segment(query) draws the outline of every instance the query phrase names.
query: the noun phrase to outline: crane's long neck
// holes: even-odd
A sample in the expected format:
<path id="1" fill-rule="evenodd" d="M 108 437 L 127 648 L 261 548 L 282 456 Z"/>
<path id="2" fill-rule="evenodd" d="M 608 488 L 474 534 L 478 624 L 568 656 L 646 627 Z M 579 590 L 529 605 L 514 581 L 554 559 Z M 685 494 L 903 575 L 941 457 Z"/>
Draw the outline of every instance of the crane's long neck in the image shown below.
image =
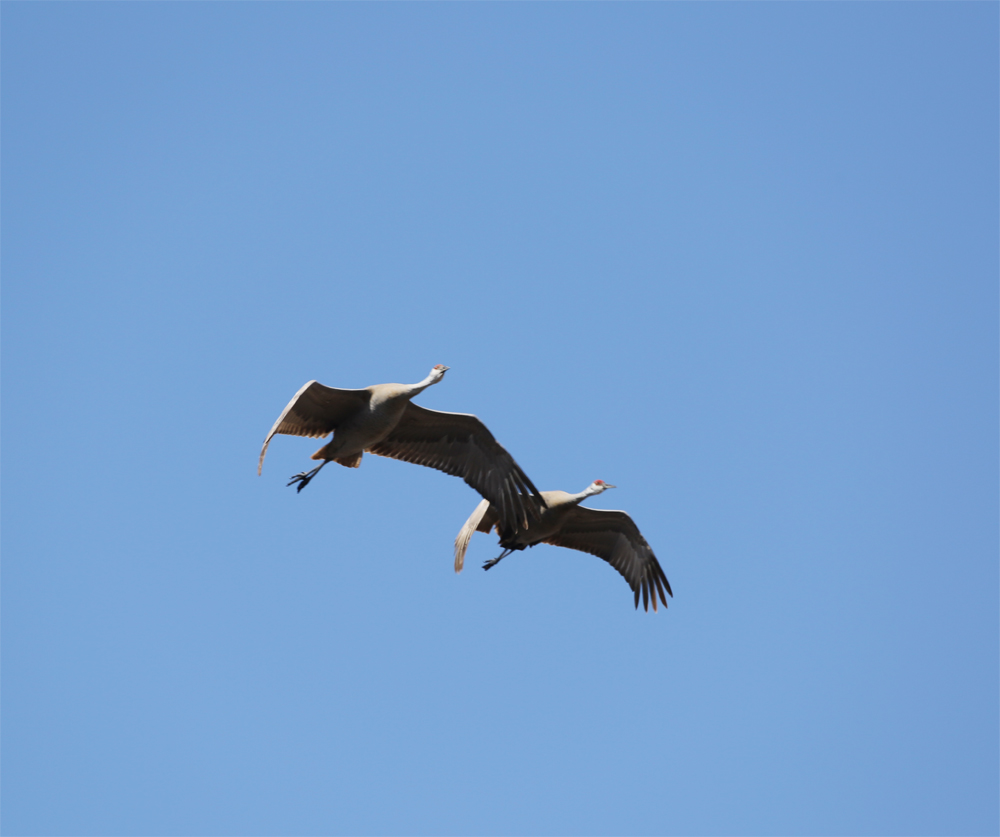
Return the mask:
<path id="1" fill-rule="evenodd" d="M 412 398 L 430 386 L 440 381 L 443 376 L 439 375 L 432 371 L 425 379 L 420 382 L 407 387 L 407 394 L 409 398 Z"/>
<path id="2" fill-rule="evenodd" d="M 589 486 L 581 492 L 577 494 L 570 495 L 570 503 L 574 504 L 578 504 L 589 497 L 597 494 L 602 493 L 602 489 L 597 489 L 593 485 Z"/>

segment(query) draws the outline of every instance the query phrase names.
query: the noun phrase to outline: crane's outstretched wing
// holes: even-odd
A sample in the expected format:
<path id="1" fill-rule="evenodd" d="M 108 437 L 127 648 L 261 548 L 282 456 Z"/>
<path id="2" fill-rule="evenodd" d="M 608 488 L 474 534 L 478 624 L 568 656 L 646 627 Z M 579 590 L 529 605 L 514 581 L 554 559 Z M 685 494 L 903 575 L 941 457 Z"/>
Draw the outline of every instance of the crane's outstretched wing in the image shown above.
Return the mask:
<path id="1" fill-rule="evenodd" d="M 668 604 L 664 590 L 672 596 L 670 585 L 652 550 L 629 515 L 622 511 L 606 511 L 577 506 L 567 513 L 560 532 L 548 538 L 543 542 L 593 554 L 610 563 L 627 581 L 634 592 L 636 609 L 642 593 L 644 608 L 647 612 L 651 596 L 654 612 L 657 608 L 657 592 L 665 608 Z"/>
<path id="2" fill-rule="evenodd" d="M 479 503 L 458 534 L 455 541 L 455 558 L 454 567 L 456 574 L 462 571 L 464 564 L 464 559 L 471 537 L 475 531 L 488 532 L 497 524 L 499 518 L 488 500 L 484 499 Z"/>
<path id="3" fill-rule="evenodd" d="M 368 449 L 372 453 L 430 467 L 461 478 L 497 508 L 501 531 L 512 532 L 527 527 L 531 519 L 537 519 L 544 502 L 536 488 L 506 450 L 500 445 L 482 422 L 473 415 L 432 411 L 409 402 L 399 422 L 387 437 Z"/>
<path id="4" fill-rule="evenodd" d="M 260 475 L 268 445 L 275 434 L 282 434 L 309 437 L 322 437 L 327 435 L 349 416 L 368 405 L 371 393 L 366 389 L 339 389 L 327 387 L 315 381 L 310 381 L 303 386 L 290 401 L 273 426 L 264 441 L 259 460 L 258 471 Z"/>

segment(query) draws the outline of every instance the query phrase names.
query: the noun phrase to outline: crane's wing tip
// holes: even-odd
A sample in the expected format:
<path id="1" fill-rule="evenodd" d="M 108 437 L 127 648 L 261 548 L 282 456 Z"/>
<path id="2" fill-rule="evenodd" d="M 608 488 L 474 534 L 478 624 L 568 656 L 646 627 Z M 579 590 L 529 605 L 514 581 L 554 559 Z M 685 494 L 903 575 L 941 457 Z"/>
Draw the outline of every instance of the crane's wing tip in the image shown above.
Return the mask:
<path id="1" fill-rule="evenodd" d="M 258 465 L 258 476 L 261 475 L 263 462 L 264 461 L 269 444 L 275 433 L 272 431 L 266 438 L 259 456 Z"/>

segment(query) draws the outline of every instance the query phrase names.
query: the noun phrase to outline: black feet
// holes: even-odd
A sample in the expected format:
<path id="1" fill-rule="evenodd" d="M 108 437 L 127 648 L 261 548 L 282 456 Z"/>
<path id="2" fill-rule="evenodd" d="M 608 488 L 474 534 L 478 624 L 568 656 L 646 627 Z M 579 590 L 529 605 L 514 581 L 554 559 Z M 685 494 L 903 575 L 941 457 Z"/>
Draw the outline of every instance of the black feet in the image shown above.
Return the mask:
<path id="1" fill-rule="evenodd" d="M 298 483 L 297 488 L 297 493 L 301 491 L 312 479 L 318 472 L 322 466 L 319 466 L 307 472 L 302 472 L 293 476 L 287 486 L 290 486 Z"/>
<path id="2" fill-rule="evenodd" d="M 509 549 L 505 549 L 502 554 L 495 558 L 488 561 L 483 564 L 483 569 L 488 570 L 495 565 L 501 560 L 508 555 L 512 553 L 513 550 Z"/>

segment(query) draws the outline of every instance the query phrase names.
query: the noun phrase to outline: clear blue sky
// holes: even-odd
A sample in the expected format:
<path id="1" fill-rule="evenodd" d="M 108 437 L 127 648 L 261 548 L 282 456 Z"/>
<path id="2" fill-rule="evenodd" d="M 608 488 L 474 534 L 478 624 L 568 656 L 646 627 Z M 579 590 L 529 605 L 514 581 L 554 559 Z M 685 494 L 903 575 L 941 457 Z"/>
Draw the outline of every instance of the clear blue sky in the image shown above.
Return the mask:
<path id="1" fill-rule="evenodd" d="M 998 637 L 998 4 L 3 4 L 2 8 L 3 529 L 2 832 L 9 835 L 566 834 L 997 834 L 1000 677 Z M 453 367 L 418 403 L 479 415 L 542 489 L 580 490 L 597 477 L 620 486 L 589 504 L 629 510 L 656 551 L 676 594 L 667 613 L 635 613 L 627 585 L 598 558 L 544 546 L 515 555 L 487 574 L 477 566 L 499 552 L 493 537 L 476 536 L 463 575 L 452 573 L 452 539 L 479 498 L 456 478 L 368 455 L 359 471 L 330 466 L 300 496 L 284 486 L 318 444 L 281 436 L 256 476 L 259 443 L 288 399 L 309 378 L 342 388 L 421 379 L 436 362 Z"/>

